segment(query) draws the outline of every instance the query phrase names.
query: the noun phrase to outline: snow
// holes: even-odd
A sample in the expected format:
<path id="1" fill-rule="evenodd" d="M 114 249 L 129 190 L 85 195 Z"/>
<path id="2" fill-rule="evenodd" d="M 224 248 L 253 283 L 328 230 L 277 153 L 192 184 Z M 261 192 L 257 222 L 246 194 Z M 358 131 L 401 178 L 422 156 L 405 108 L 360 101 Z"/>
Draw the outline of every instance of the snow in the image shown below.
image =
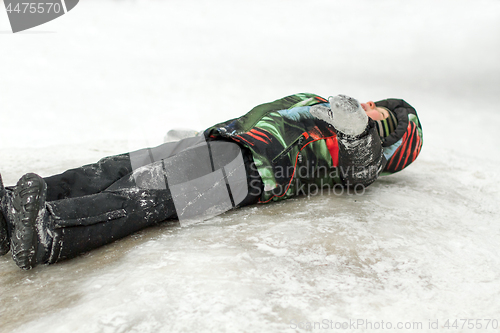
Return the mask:
<path id="1" fill-rule="evenodd" d="M 242 2 L 225 0 L 155 1 L 86 0 L 63 17 L 23 33 L 11 34 L 6 13 L 0 10 L 0 171 L 5 183 L 12 185 L 27 171 L 47 176 L 114 154 L 160 144 L 167 131 L 173 128 L 203 129 L 215 123 L 241 115 L 257 104 L 299 92 L 312 92 L 324 96 L 345 94 L 363 101 L 402 97 L 418 109 L 424 132 L 424 147 L 418 160 L 405 171 L 379 179 L 361 195 L 324 195 L 241 209 L 183 229 L 175 222 L 151 228 L 70 261 L 25 272 L 17 268 L 9 255 L 0 258 L 0 327 L 2 332 L 244 332 L 269 332 L 304 331 L 308 323 L 331 321 L 338 323 L 360 320 L 409 323 L 423 322 L 419 332 L 432 331 L 428 323 L 438 321 L 442 331 L 446 319 L 499 319 L 500 273 L 499 141 L 497 96 L 500 89 L 500 2 L 492 0 L 466 1 L 367 1 L 263 1 Z M 371 331 L 363 326 L 345 332 Z M 392 329 L 399 333 L 413 329 Z"/>

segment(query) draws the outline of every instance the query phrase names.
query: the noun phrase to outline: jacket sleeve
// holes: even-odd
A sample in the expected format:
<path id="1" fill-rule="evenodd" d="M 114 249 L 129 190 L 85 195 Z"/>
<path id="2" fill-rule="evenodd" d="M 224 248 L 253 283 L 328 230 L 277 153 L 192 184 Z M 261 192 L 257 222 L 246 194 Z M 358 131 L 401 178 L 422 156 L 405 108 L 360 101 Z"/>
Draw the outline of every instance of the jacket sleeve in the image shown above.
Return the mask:
<path id="1" fill-rule="evenodd" d="M 210 127 L 204 131 L 206 137 L 221 135 L 224 136 L 229 136 L 234 130 L 236 134 L 247 132 L 254 127 L 256 123 L 260 121 L 264 116 L 270 112 L 289 109 L 293 107 L 304 105 L 311 105 L 319 103 L 326 102 L 327 100 L 319 96 L 309 93 L 299 93 L 282 98 L 271 102 L 258 105 L 244 115 Z M 221 129 L 225 129 L 220 133 L 215 133 L 220 131 Z"/>
<path id="2" fill-rule="evenodd" d="M 339 148 L 339 175 L 343 185 L 349 187 L 353 187 L 357 185 L 368 186 L 376 180 L 384 168 L 386 163 L 383 153 L 380 138 L 375 128 L 374 122 L 370 119 L 367 127 L 363 133 L 357 136 L 351 136 L 338 132 L 337 137 Z"/>

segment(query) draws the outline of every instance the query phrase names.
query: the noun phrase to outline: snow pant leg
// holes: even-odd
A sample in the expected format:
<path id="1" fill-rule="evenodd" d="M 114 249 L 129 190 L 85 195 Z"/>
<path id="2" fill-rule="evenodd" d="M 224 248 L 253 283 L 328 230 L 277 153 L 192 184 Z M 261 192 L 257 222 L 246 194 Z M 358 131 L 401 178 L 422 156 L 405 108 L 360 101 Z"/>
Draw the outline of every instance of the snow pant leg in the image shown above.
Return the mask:
<path id="1" fill-rule="evenodd" d="M 374 182 L 382 171 L 387 162 L 383 154 L 382 146 L 379 134 L 376 130 L 374 121 L 370 119 L 366 129 L 360 136 L 349 136 L 339 132 L 337 136 L 339 148 L 339 175 L 344 186 L 352 187 L 358 185 L 367 186 Z"/>
<path id="2" fill-rule="evenodd" d="M 134 233 L 144 228 L 155 225 L 168 219 L 176 218 L 175 208 L 169 189 L 157 190 L 132 188 L 104 192 L 92 195 L 55 201 L 47 203 L 51 216 L 53 240 L 52 249 L 48 263 L 52 264 L 60 260 L 72 258 L 80 254 L 102 246 Z"/>
<path id="3" fill-rule="evenodd" d="M 48 188 L 46 201 L 51 201 L 69 198 L 73 198 L 98 193 L 104 190 L 121 178 L 133 171 L 132 170 L 129 153 L 119 155 L 106 157 L 96 163 L 65 171 L 64 173 L 44 178 Z"/>
<path id="4" fill-rule="evenodd" d="M 71 258 L 134 233 L 142 229 L 159 223 L 168 219 L 176 219 L 177 215 L 171 193 L 166 181 L 161 182 L 163 186 L 155 189 L 138 187 L 133 172 L 113 182 L 111 186 L 99 193 L 47 202 L 47 207 L 50 214 L 50 232 L 52 239 L 52 249 L 47 263 L 54 263 L 61 260 Z M 250 151 L 244 151 L 243 155 L 247 176 L 248 195 L 239 206 L 256 203 L 260 196 L 263 185 L 251 155 Z M 150 174 L 151 169 L 145 168 L 145 174 Z"/>

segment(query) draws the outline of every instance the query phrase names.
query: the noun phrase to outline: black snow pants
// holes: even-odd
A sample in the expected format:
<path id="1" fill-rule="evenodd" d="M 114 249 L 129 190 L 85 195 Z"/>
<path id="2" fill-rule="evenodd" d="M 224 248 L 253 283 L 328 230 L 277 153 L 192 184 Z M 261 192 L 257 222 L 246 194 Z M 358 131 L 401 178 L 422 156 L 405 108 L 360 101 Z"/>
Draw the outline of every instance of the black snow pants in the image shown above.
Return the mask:
<path id="1" fill-rule="evenodd" d="M 68 259 L 134 233 L 142 229 L 170 219 L 177 219 L 177 213 L 168 184 L 162 189 L 148 189 L 129 186 L 129 180 L 133 171 L 130 152 L 124 154 L 103 158 L 99 162 L 66 171 L 61 174 L 43 178 L 47 184 L 46 206 L 50 216 L 49 233 L 52 237 L 52 250 L 47 255 L 47 263 L 51 264 L 64 259 Z M 262 182 L 253 161 L 251 152 L 245 148 L 241 148 L 247 176 L 248 193 L 238 207 L 256 203 L 259 199 Z"/>

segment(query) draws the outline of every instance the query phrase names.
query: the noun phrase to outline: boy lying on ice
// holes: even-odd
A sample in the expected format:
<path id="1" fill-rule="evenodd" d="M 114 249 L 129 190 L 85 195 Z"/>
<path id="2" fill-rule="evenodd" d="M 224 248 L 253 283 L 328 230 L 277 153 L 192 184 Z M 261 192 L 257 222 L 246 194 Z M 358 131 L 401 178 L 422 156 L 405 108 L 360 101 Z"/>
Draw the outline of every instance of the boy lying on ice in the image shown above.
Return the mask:
<path id="1" fill-rule="evenodd" d="M 230 209 L 247 205 L 281 200 L 309 192 L 339 187 L 356 191 L 374 182 L 379 175 L 389 174 L 402 170 L 416 159 L 422 147 L 422 128 L 415 109 L 401 99 L 388 99 L 377 102 L 360 103 L 351 97 L 340 95 L 326 99 L 313 94 L 304 93 L 293 95 L 268 103 L 257 106 L 243 116 L 212 126 L 199 135 L 156 147 L 104 158 L 98 162 L 45 178 L 32 173 L 24 175 L 15 186 L 4 188 L 0 177 L 0 256 L 10 252 L 19 268 L 30 269 L 40 264 L 51 264 L 73 257 L 169 219 L 184 221 L 214 216 Z"/>

